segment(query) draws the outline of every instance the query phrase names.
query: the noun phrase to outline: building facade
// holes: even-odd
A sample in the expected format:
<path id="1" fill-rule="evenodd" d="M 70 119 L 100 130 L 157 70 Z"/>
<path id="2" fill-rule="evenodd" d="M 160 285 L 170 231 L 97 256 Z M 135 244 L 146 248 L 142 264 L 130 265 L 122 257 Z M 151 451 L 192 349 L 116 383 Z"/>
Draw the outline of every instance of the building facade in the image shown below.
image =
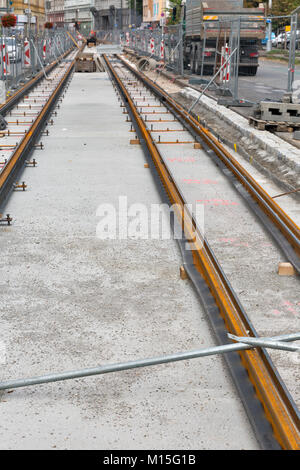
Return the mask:
<path id="1" fill-rule="evenodd" d="M 128 27 L 136 27 L 140 26 L 142 19 L 136 12 L 134 8 L 129 8 L 130 4 L 129 0 L 95 0 L 94 8 L 92 8 L 92 12 L 95 20 L 95 29 L 102 31 L 107 31 L 115 29 L 122 29 L 120 30 L 128 29 Z M 131 2 L 133 7 L 134 3 L 135 2 Z"/>
<path id="2" fill-rule="evenodd" d="M 166 17 L 166 11 L 169 7 L 169 1 L 167 0 L 143 0 L 143 22 L 146 23 L 150 23 L 157 24 L 159 23 L 162 16 Z"/>
<path id="3" fill-rule="evenodd" d="M 64 26 L 64 0 L 47 0 L 45 3 L 46 9 L 46 13 L 47 21 L 52 22 L 55 28 L 56 27 L 60 27 Z"/>
<path id="4" fill-rule="evenodd" d="M 45 4 L 44 0 L 12 0 L 12 5 L 9 5 L 9 11 L 13 13 L 17 16 L 17 26 L 23 26 L 28 24 L 29 18 L 32 25 L 40 32 L 43 28 L 46 20 L 45 11 Z M 1 14 L 7 12 L 7 0 L 1 0 Z"/>
<path id="5" fill-rule="evenodd" d="M 152 21 L 153 15 L 153 0 L 143 0 L 143 22 L 148 23 Z"/>
<path id="6" fill-rule="evenodd" d="M 88 35 L 93 27 L 93 16 L 90 9 L 94 6 L 94 1 L 82 0 L 64 0 L 64 21 L 66 26 L 73 27 L 75 22 L 79 23 L 80 31 L 83 35 Z"/>
<path id="7" fill-rule="evenodd" d="M 0 11 L 1 15 L 5 13 L 7 10 L 7 1 L 5 0 L 0 0 Z"/>

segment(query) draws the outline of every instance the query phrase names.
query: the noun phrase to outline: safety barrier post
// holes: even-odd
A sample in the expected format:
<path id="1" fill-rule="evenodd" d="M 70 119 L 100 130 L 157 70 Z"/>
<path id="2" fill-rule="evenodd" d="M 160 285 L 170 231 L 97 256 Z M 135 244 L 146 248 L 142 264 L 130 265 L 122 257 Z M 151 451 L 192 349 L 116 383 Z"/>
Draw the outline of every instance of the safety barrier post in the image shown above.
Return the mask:
<path id="1" fill-rule="evenodd" d="M 296 13 L 291 16 L 291 29 L 290 34 L 289 53 L 289 57 L 288 78 L 288 82 L 287 91 L 292 93 L 295 72 L 296 44 L 297 34 L 298 18 L 298 14 Z"/>

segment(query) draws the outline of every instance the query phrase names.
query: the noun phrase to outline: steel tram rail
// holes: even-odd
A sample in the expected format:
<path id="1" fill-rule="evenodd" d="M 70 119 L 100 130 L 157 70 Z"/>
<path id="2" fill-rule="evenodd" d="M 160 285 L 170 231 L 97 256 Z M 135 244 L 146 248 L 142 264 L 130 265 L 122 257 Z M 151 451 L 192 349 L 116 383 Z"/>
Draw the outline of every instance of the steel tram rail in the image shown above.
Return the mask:
<path id="1" fill-rule="evenodd" d="M 189 274 L 197 290 L 201 290 L 198 285 L 204 280 L 206 285 L 225 324 L 227 331 L 238 336 L 257 337 L 256 332 L 210 247 L 207 241 L 198 230 L 194 218 L 185 208 L 185 201 L 180 191 L 168 169 L 147 127 L 123 82 L 106 55 L 104 55 L 105 62 L 112 79 L 116 84 L 131 118 L 140 137 L 141 144 L 148 150 L 171 204 L 181 208 L 176 212 L 187 239 L 191 244 L 192 266 Z M 275 438 L 283 449 L 300 449 L 300 423 L 299 412 L 265 349 L 239 352 L 241 361 L 247 372 L 256 394 L 265 412 L 265 417 L 271 424 Z M 179 121 L 178 116 L 183 117 L 185 121 L 203 137 L 220 157 L 233 165 L 233 160 L 230 154 L 223 149 L 210 133 L 196 122 L 192 116 L 188 116 L 185 110 L 177 105 L 166 93 L 137 72 L 124 61 L 120 59 L 130 73 L 164 102 Z M 243 185 L 251 182 L 249 191 L 255 188 L 259 194 L 259 203 L 265 206 L 260 200 L 269 199 L 263 189 L 245 172 L 241 166 L 237 165 L 233 170 L 244 175 Z M 283 214 L 281 208 L 272 202 L 272 209 L 276 210 L 277 218 L 285 228 L 284 219 L 296 239 L 298 227 L 294 227 L 293 221 Z M 245 398 L 243 402 L 257 435 L 257 425 L 251 417 L 250 406 Z M 235 382 L 238 388 L 242 387 L 240 379 L 235 374 Z M 211 315 L 213 309 L 211 301 L 208 310 Z"/>
<path id="2" fill-rule="evenodd" d="M 44 71 L 42 70 L 37 74 L 30 80 L 7 99 L 6 102 L 0 105 L 0 114 L 3 116 L 15 106 L 20 100 L 24 96 L 36 86 L 44 77 Z M 72 47 L 50 64 L 44 68 L 46 74 L 50 72 L 59 64 L 61 60 L 66 58 L 70 53 L 73 49 Z"/>
<path id="3" fill-rule="evenodd" d="M 4 207 L 8 196 L 13 189 L 14 185 L 24 166 L 26 160 L 34 148 L 35 144 L 41 133 L 58 99 L 61 94 L 68 79 L 73 69 L 75 62 L 75 58 L 72 58 L 69 65 L 66 67 L 66 71 L 58 84 L 53 90 L 48 100 L 44 105 L 41 110 L 31 124 L 28 130 L 18 144 L 15 149 L 10 158 L 5 165 L 0 174 L 0 213 L 2 213 Z M 41 73 L 9 99 L 0 110 L 7 112 L 13 110 L 16 105 L 28 91 L 34 89 L 37 84 L 42 80 L 45 74 Z M 60 61 L 59 59 L 51 64 L 45 71 L 51 72 Z M 62 56 L 67 57 L 73 49 L 71 49 Z"/>
<path id="4" fill-rule="evenodd" d="M 297 272 L 300 273 L 300 229 L 295 223 L 274 200 L 255 180 L 243 167 L 223 146 L 210 132 L 180 105 L 156 84 L 142 73 L 138 72 L 121 57 L 117 55 L 122 64 L 129 70 L 157 97 L 161 100 L 164 104 L 196 139 L 200 142 L 204 142 L 213 151 L 215 159 L 229 170 L 235 181 L 241 184 L 247 194 L 240 192 L 264 225 L 293 265 Z"/>

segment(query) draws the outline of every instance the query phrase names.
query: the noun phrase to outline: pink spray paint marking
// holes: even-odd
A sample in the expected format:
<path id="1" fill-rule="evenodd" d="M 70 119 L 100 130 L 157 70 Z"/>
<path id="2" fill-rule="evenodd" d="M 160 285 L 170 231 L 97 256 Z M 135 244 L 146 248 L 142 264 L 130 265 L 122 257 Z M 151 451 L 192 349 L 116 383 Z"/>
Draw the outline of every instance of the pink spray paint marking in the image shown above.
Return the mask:
<path id="1" fill-rule="evenodd" d="M 273 312 L 272 313 L 275 315 L 280 315 L 281 313 L 279 310 L 275 309 L 271 311 Z"/>
<path id="2" fill-rule="evenodd" d="M 276 315 L 283 314 L 286 312 L 289 312 L 296 316 L 300 314 L 300 310 L 299 305 L 300 307 L 300 302 L 293 303 L 288 300 L 284 300 L 282 303 L 281 308 L 281 310 L 275 309 L 272 310 L 272 313 Z"/>
<path id="3" fill-rule="evenodd" d="M 201 180 L 197 179 L 189 178 L 184 178 L 182 181 L 187 184 L 208 184 L 206 185 L 213 184 L 218 184 L 218 182 L 214 180 L 208 179 Z"/>
<path id="4" fill-rule="evenodd" d="M 247 242 L 243 241 L 236 238 L 234 238 L 222 237 L 218 239 L 219 242 L 224 243 L 230 244 L 233 246 L 239 247 L 244 246 L 244 247 L 248 247 L 251 245 Z"/>
<path id="5" fill-rule="evenodd" d="M 175 158 L 168 157 L 168 161 L 172 162 L 189 163 L 195 163 L 195 161 L 196 161 L 194 157 L 185 157 L 187 158 L 173 157 Z"/>
<path id="6" fill-rule="evenodd" d="M 213 198 L 211 199 L 200 199 L 195 202 L 200 203 L 201 203 L 205 205 L 213 204 L 215 206 L 237 206 L 238 204 L 237 202 L 221 199 Z"/>
<path id="7" fill-rule="evenodd" d="M 218 241 L 232 244 L 238 239 L 234 238 L 228 238 L 222 237 L 218 239 L 220 240 Z"/>

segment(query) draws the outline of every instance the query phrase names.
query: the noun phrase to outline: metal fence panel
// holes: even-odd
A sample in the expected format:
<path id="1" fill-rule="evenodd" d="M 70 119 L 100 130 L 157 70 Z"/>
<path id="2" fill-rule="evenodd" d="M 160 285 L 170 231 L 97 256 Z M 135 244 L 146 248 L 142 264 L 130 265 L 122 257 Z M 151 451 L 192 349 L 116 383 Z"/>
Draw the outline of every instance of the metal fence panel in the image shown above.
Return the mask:
<path id="1" fill-rule="evenodd" d="M 135 31 L 129 30 L 121 34 L 122 45 L 128 47 L 136 52 L 137 54 L 151 57 L 164 64 L 167 69 L 181 75 L 183 74 L 183 44 L 182 40 L 183 34 L 182 29 L 182 25 L 177 25 L 169 26 L 159 29 L 159 28 L 152 30 L 137 30 Z"/>
<path id="2" fill-rule="evenodd" d="M 73 45 L 72 41 L 66 30 L 48 30 L 39 35 L 29 32 L 25 35 L 25 31 L 15 31 L 10 28 L 3 28 L 0 38 L 1 51 L 0 58 L 0 79 L 5 85 L 6 92 L 9 94 L 12 90 L 16 89 L 28 80 L 38 72 L 45 66 L 55 60 Z"/>

